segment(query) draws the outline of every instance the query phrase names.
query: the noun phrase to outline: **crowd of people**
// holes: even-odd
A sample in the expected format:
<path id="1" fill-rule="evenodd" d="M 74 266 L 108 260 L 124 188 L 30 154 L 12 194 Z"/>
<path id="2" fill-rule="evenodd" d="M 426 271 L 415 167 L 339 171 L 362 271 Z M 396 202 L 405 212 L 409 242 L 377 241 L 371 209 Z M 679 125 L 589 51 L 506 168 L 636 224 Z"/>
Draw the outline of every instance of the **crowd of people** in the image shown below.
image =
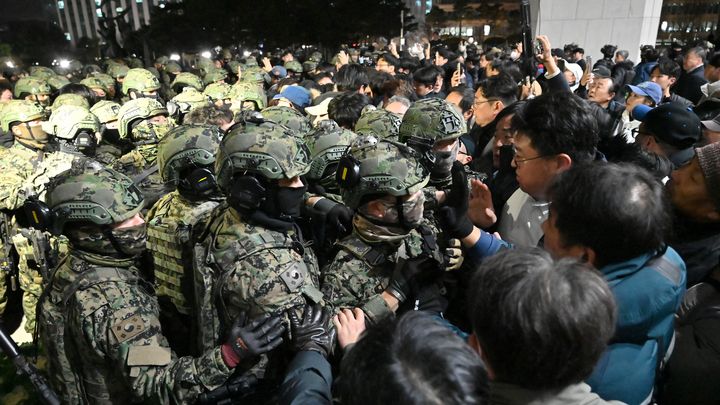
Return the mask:
<path id="1" fill-rule="evenodd" d="M 720 55 L 705 43 L 682 48 L 642 46 L 640 63 L 629 61 L 629 52 L 607 44 L 595 64 L 576 43 L 553 49 L 549 37 L 539 35 L 537 54 L 528 56 L 519 43 L 500 50 L 463 42 L 453 50 L 437 38 L 403 50 L 381 38 L 366 50 L 343 48 L 329 58 L 310 47 L 273 53 L 217 51 L 211 58 L 103 59 L 84 65 L 76 60 L 53 68 L 36 65 L 6 69 L 0 82 L 1 326 L 12 333 L 23 319 L 47 365 L 42 370 L 63 403 L 512 404 L 711 404 L 720 401 L 720 270 Z"/>

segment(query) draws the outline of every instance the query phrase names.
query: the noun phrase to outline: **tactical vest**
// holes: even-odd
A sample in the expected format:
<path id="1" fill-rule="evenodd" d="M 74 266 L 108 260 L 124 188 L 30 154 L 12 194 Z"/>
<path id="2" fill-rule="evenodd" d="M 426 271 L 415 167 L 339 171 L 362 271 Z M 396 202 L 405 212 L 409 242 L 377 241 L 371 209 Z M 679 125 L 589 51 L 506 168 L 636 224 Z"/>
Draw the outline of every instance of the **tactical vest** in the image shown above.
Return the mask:
<path id="1" fill-rule="evenodd" d="M 162 211 L 166 211 L 171 207 L 157 207 L 158 215 L 150 220 L 147 227 L 148 239 L 148 249 L 152 252 L 156 285 L 156 293 L 158 297 L 167 296 L 175 306 L 179 313 L 186 315 L 194 313 L 192 306 L 194 300 L 191 295 L 192 291 L 185 287 L 193 283 L 192 264 L 189 260 L 192 249 L 192 243 L 191 239 L 193 228 L 201 218 L 215 208 L 219 203 L 209 201 L 202 203 L 183 213 L 183 217 L 177 217 L 169 213 L 164 216 Z M 174 198 L 166 202 L 172 205 Z"/>
<path id="2" fill-rule="evenodd" d="M 87 289 L 98 284 L 118 282 L 143 284 L 142 280 L 129 269 L 115 267 L 83 266 L 83 271 L 78 273 L 73 269 L 64 273 L 70 276 L 66 279 L 56 281 L 56 276 L 61 269 L 66 268 L 66 260 L 76 260 L 67 256 L 54 273 L 47 287 L 40 298 L 37 309 L 38 326 L 42 329 L 42 343 L 48 353 L 49 366 L 48 370 L 52 386 L 60 395 L 64 404 L 84 404 L 90 402 L 109 402 L 110 393 L 107 384 L 99 384 L 88 380 L 82 375 L 76 372 L 83 370 L 82 356 L 86 355 L 75 343 L 68 325 L 69 310 L 77 292 Z M 88 303 L 86 313 L 80 314 L 85 317 L 105 305 L 119 307 L 125 303 L 119 302 L 110 302 L 98 296 L 98 300 Z M 127 399 L 132 396 L 128 392 Z"/>
<path id="3" fill-rule="evenodd" d="M 221 250 L 216 247 L 217 238 L 224 225 L 223 214 L 228 208 L 223 204 L 215 209 L 206 237 L 201 238 L 202 242 L 195 245 L 193 261 L 195 281 L 195 296 L 197 312 L 198 344 L 201 352 L 213 347 L 217 346 L 226 326 L 232 323 L 222 295 L 222 291 L 228 277 L 237 263 L 253 255 L 265 255 L 274 250 L 295 250 L 303 256 L 303 260 L 283 272 L 279 277 L 291 292 L 299 292 L 315 303 L 322 303 L 322 292 L 311 282 L 313 276 L 320 277 L 316 259 L 311 249 L 283 233 L 264 230 L 259 232 L 242 234 L 226 248 Z"/>

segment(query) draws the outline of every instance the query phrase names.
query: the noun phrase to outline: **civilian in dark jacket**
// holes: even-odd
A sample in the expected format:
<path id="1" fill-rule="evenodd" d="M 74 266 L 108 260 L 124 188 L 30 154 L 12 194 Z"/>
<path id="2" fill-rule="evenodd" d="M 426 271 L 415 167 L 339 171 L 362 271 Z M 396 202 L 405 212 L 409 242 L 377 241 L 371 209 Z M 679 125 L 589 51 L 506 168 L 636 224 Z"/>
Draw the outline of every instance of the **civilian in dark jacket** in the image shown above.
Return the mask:
<path id="1" fill-rule="evenodd" d="M 684 71 L 681 75 L 674 87 L 674 91 L 680 96 L 685 98 L 696 104 L 700 101 L 702 94 L 700 87 L 707 82 L 704 73 L 704 65 L 706 54 L 705 48 L 696 47 L 688 50 L 683 59 L 683 67 Z"/>
<path id="2" fill-rule="evenodd" d="M 675 102 L 687 107 L 692 107 L 693 103 L 690 101 L 671 92 L 671 90 L 677 81 L 682 71 L 679 65 L 671 59 L 665 57 L 661 57 L 653 68 L 651 72 L 650 80 L 658 84 L 663 91 L 663 96 L 662 103 Z"/>
<path id="3" fill-rule="evenodd" d="M 688 276 L 688 287 L 703 281 L 717 265 L 720 258 L 720 143 L 713 143 L 702 148 L 696 149 L 696 156 L 686 165 L 681 167 L 673 172 L 667 186 L 676 215 L 675 223 L 674 241 L 670 243 L 680 254 L 687 264 Z"/>

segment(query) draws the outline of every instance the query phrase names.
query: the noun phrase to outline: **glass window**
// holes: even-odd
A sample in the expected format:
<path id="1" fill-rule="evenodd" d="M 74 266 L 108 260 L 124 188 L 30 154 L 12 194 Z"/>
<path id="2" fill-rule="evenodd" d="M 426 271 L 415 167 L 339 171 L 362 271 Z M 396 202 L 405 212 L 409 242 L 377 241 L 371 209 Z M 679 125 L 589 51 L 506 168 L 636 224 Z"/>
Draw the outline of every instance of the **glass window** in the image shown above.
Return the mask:
<path id="1" fill-rule="evenodd" d="M 60 0 L 59 2 L 58 0 L 58 7 L 60 10 L 64 9 L 64 1 Z"/>

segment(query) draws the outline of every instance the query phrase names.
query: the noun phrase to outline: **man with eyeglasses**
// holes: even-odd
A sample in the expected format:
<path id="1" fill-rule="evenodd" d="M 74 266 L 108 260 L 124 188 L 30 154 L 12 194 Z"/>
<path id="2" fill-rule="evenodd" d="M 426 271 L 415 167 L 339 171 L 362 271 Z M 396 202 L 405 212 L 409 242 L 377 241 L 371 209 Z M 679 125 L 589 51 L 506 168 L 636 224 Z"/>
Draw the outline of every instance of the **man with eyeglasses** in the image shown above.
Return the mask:
<path id="1" fill-rule="evenodd" d="M 639 105 L 634 108 L 632 113 L 634 117 L 643 123 L 633 131 L 636 143 L 640 145 L 643 149 L 669 159 L 676 168 L 681 166 L 688 162 L 694 155 L 693 145 L 699 141 L 702 135 L 701 121 L 696 114 L 679 103 L 672 102 L 661 105 L 654 109 L 644 105 Z"/>
<path id="2" fill-rule="evenodd" d="M 596 152 L 595 148 L 598 141 L 598 124 L 588 107 L 587 102 L 569 92 L 555 92 L 544 94 L 531 100 L 513 116 L 510 125 L 510 130 L 514 132 L 513 139 L 515 154 L 511 164 L 515 172 L 520 188 L 507 200 L 506 207 L 516 207 L 508 210 L 504 208 L 497 228 L 504 240 L 519 246 L 537 246 L 543 235 L 541 226 L 548 214 L 546 191 L 556 175 L 566 170 L 574 163 L 594 160 Z M 482 185 L 474 184 L 469 203 L 471 210 L 469 217 L 476 225 L 487 226 L 480 219 L 484 214 L 479 207 L 487 206 L 487 193 L 481 192 Z"/>

